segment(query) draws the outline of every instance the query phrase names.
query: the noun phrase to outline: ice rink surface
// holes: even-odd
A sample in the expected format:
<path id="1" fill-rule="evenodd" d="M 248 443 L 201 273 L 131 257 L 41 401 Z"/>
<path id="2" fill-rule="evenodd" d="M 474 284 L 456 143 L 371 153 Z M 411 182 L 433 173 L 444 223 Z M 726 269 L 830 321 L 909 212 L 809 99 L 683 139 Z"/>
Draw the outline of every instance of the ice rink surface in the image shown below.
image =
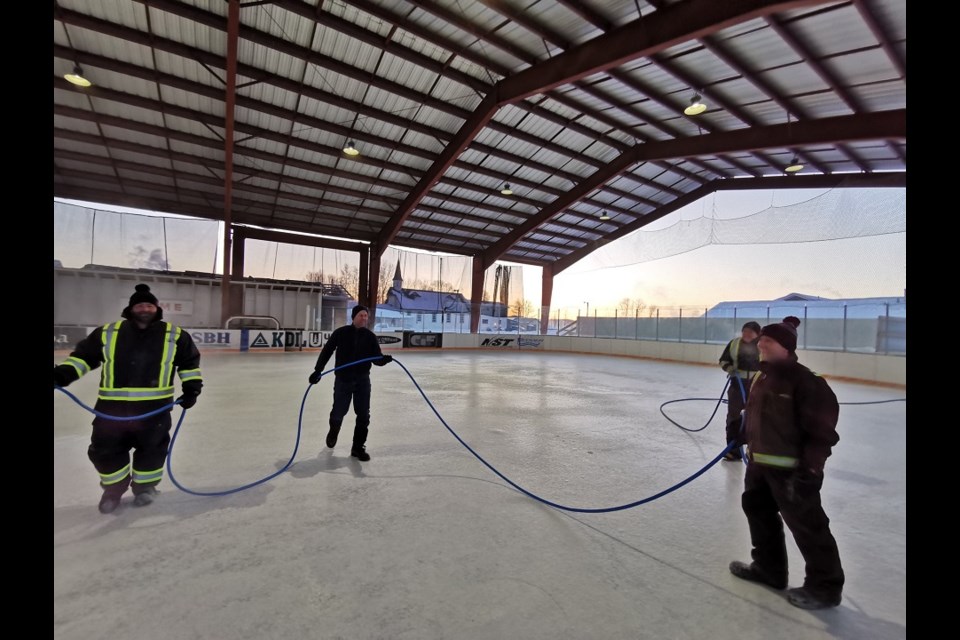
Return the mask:
<path id="1" fill-rule="evenodd" d="M 835 609 L 813 612 L 792 608 L 781 593 L 736 579 L 726 569 L 731 560 L 750 560 L 749 534 L 740 503 L 744 467 L 739 463 L 721 462 L 686 487 L 646 506 L 604 515 L 567 514 L 542 505 L 512 489 L 475 459 L 442 426 L 399 366 L 373 367 L 372 419 L 366 464 L 348 456 L 354 416 L 349 413 L 334 451 L 323 444 L 332 396 L 332 376 L 324 377 L 308 395 L 302 440 L 294 467 L 266 484 L 227 497 L 197 497 L 179 491 L 165 477 L 154 505 L 136 509 L 128 492 L 116 513 L 104 516 L 96 510 L 101 488 L 86 455 L 92 417 L 61 393 L 54 391 L 54 632 L 56 639 L 219 640 L 305 639 L 476 640 L 692 639 L 783 640 L 833 638 L 887 640 L 906 636 L 906 403 L 841 407 L 838 444 L 827 463 L 822 497 L 847 575 L 843 604 Z M 659 492 L 697 470 L 723 450 L 723 410 L 703 432 L 688 434 L 664 421 L 657 408 L 667 399 L 718 396 L 726 378 L 718 368 L 615 357 L 533 352 L 396 351 L 447 421 L 476 450 L 516 483 L 557 503 L 596 508 L 630 502 Z M 300 404 L 317 354 L 207 354 L 202 359 L 205 387 L 196 407 L 189 411 L 173 451 L 173 472 L 180 483 L 196 491 L 219 491 L 248 483 L 282 468 L 294 448 Z M 831 381 L 841 402 L 905 397 L 902 390 Z M 668 406 L 671 417 L 687 425 L 701 426 L 714 406 L 706 401 Z M 89 405 L 94 404 L 99 369 L 68 388 Z M 803 561 L 788 533 L 791 587 L 803 584 Z"/>

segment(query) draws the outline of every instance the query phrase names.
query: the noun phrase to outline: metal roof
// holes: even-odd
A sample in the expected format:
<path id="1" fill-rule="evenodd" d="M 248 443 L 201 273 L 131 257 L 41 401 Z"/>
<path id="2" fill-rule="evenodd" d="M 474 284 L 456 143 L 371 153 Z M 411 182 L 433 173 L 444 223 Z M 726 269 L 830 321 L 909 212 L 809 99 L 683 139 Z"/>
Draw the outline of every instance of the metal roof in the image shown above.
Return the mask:
<path id="1" fill-rule="evenodd" d="M 499 258 L 551 265 L 555 273 L 602 245 L 716 189 L 902 184 L 905 170 L 905 0 L 656 0 L 542 0 L 530 4 L 514 0 L 279 0 L 267 3 L 230 0 L 56 0 L 54 18 L 54 194 L 61 196 L 225 220 L 226 181 L 232 185 L 231 223 L 265 225 L 278 230 L 321 233 L 374 243 L 381 252 L 389 243 L 478 256 L 486 266 Z M 94 86 L 84 89 L 68 83 L 62 76 L 79 64 Z M 701 94 L 709 109 L 696 117 L 682 113 L 695 92 Z M 235 91 L 230 92 L 229 42 L 236 40 Z M 798 175 L 783 175 L 794 156 L 806 166 Z M 352 158 L 341 151 L 350 139 L 362 153 Z M 230 22 L 230 4 L 238 4 L 236 24 Z M 508 182 L 515 194 L 499 193 Z M 606 209 L 613 220 L 596 219 Z"/>

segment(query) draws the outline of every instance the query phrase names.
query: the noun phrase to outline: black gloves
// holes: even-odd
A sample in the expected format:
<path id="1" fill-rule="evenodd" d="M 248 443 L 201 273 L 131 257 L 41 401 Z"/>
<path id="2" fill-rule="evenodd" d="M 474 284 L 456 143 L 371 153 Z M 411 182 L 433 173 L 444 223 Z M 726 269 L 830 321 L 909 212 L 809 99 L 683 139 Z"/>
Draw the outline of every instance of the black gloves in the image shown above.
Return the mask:
<path id="1" fill-rule="evenodd" d="M 390 363 L 394 360 L 392 355 L 384 354 L 386 355 L 383 355 L 381 360 L 377 361 L 376 363 L 382 366 Z"/>
<path id="2" fill-rule="evenodd" d="M 199 393 L 189 391 L 185 391 L 178 399 L 177 401 L 183 409 L 190 409 L 196 404 Z"/>
<path id="3" fill-rule="evenodd" d="M 187 409 L 191 408 L 196 404 L 198 396 L 200 395 L 200 389 L 202 385 L 197 382 L 199 381 L 187 381 L 182 386 L 182 394 L 177 400 L 183 409 Z"/>
<path id="4" fill-rule="evenodd" d="M 320 379 L 322 374 L 322 370 L 316 370 L 310 374 L 308 378 L 310 384 L 314 384 L 318 383 Z"/>
<path id="5" fill-rule="evenodd" d="M 67 387 L 71 381 L 65 372 L 58 367 L 54 367 L 54 387 L 60 386 L 61 387 Z"/>

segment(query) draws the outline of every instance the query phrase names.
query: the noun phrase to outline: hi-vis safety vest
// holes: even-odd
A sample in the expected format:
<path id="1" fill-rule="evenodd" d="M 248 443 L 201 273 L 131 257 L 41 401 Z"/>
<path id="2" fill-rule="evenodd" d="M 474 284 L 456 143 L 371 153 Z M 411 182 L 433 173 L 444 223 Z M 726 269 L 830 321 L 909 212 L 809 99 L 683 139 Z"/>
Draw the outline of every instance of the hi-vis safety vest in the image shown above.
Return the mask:
<path id="1" fill-rule="evenodd" d="M 162 353 L 160 362 L 158 379 L 160 387 L 114 387 L 115 373 L 114 369 L 118 334 L 121 324 L 125 321 L 121 320 L 103 326 L 101 333 L 103 360 L 103 366 L 98 396 L 99 399 L 117 401 L 139 401 L 171 399 L 175 393 L 172 381 L 174 362 L 177 350 L 177 342 L 181 334 L 181 328 L 163 321 L 165 328 Z M 181 380 L 202 379 L 200 369 L 182 370 L 178 372 Z"/>
<path id="2" fill-rule="evenodd" d="M 742 370 L 738 368 L 738 356 L 742 338 L 737 337 L 731 341 L 731 348 L 730 350 L 732 362 L 732 369 L 731 373 L 735 373 L 739 378 L 748 379 L 753 376 L 753 372 L 748 370 Z"/>

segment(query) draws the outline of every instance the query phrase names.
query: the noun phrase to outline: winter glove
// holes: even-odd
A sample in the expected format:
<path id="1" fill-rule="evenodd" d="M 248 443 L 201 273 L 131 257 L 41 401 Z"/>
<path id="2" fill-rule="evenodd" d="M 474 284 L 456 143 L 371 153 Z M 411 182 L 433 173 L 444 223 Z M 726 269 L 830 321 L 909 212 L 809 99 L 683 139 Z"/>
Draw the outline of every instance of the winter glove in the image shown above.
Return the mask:
<path id="1" fill-rule="evenodd" d="M 54 387 L 67 387 L 71 381 L 64 371 L 55 366 L 54 371 Z"/>
<path id="2" fill-rule="evenodd" d="M 321 378 L 322 372 L 321 370 L 316 370 L 310 374 L 308 378 L 310 384 L 317 384 Z"/>
<path id="3" fill-rule="evenodd" d="M 187 390 L 177 399 L 177 401 L 183 409 L 190 409 L 196 404 L 199 393 Z"/>
<path id="4" fill-rule="evenodd" d="M 786 490 L 786 496 L 789 501 L 794 502 L 804 499 L 819 490 L 822 485 L 823 476 L 822 471 L 818 471 L 813 469 L 798 469 L 787 479 Z"/>
<path id="5" fill-rule="evenodd" d="M 381 359 L 381 360 L 375 362 L 379 365 L 383 366 L 390 363 L 394 360 L 392 355 L 383 355 Z"/>

